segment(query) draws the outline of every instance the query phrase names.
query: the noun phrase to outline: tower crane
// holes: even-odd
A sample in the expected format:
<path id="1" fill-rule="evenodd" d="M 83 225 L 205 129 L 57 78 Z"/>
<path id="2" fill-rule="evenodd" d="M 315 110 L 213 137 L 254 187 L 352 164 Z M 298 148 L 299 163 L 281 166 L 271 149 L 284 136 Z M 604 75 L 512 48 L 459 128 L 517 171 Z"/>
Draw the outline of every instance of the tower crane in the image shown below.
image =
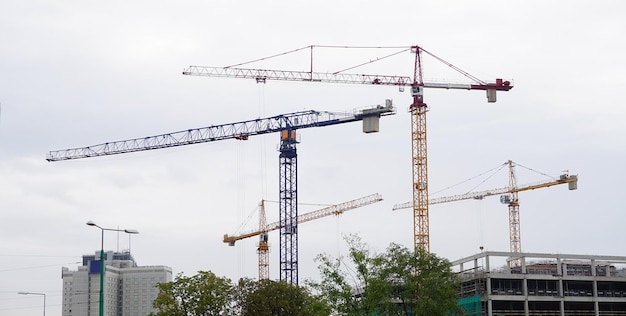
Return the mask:
<path id="1" fill-rule="evenodd" d="M 306 128 L 327 126 L 358 121 L 363 121 L 363 132 L 368 133 L 377 132 L 379 127 L 379 118 L 383 116 L 392 115 L 396 112 L 391 100 L 386 100 L 385 105 L 379 105 L 351 113 L 342 113 L 310 110 L 239 122 L 192 129 L 153 136 L 104 143 L 91 146 L 52 151 L 47 154 L 46 160 L 51 162 L 67 160 L 111 155 L 166 148 L 230 139 L 247 140 L 249 136 L 280 132 L 279 165 L 280 250 L 281 280 L 297 285 L 298 281 L 297 239 L 297 171 L 296 130 Z"/>
<path id="2" fill-rule="evenodd" d="M 506 162 L 509 168 L 509 186 L 501 188 L 481 191 L 472 192 L 444 197 L 429 199 L 429 204 L 437 204 L 457 201 L 469 199 L 482 199 L 485 197 L 502 194 L 500 198 L 501 203 L 508 205 L 509 213 L 510 251 L 514 253 L 521 253 L 521 237 L 518 193 L 520 192 L 549 187 L 562 184 L 568 184 L 569 190 L 577 190 L 578 175 L 570 175 L 566 172 L 553 181 L 549 181 L 519 186 L 517 184 L 514 167 L 515 163 L 510 160 Z M 412 207 L 412 202 L 407 202 L 394 205 L 393 210 L 405 209 Z"/>
<path id="3" fill-rule="evenodd" d="M 248 63 L 255 62 L 297 51 L 307 49 L 311 49 L 311 64 L 310 71 L 296 71 L 241 68 L 245 63 L 225 67 L 191 66 L 183 70 L 183 75 L 253 79 L 258 83 L 264 83 L 268 80 L 278 80 L 304 82 L 314 82 L 359 84 L 383 86 L 398 86 L 402 92 L 405 86 L 410 86 L 413 101 L 408 108 L 411 116 L 412 152 L 413 231 L 415 248 L 419 247 L 430 253 L 430 243 L 428 205 L 428 189 L 426 127 L 426 114 L 428 107 L 423 98 L 423 88 L 474 90 L 486 90 L 488 102 L 496 102 L 496 91 L 508 91 L 513 88 L 512 82 L 497 78 L 494 82 L 486 82 L 475 77 L 419 46 L 402 47 L 400 51 L 385 57 L 390 57 L 403 52 L 410 52 L 415 54 L 412 70 L 412 76 L 382 75 L 350 74 L 344 73 L 344 70 L 330 73 L 313 71 L 313 47 L 338 47 L 336 46 L 316 46 L 312 45 L 289 52 L 255 60 Z M 442 82 L 423 82 L 421 53 L 426 53 L 470 79 L 471 83 L 461 84 Z M 348 68 L 346 70 L 355 68 L 362 65 Z M 341 48 L 351 48 L 345 46 Z"/>
<path id="4" fill-rule="evenodd" d="M 237 235 L 231 235 L 225 234 L 222 241 L 234 247 L 236 241 L 255 236 L 259 236 L 259 243 L 257 248 L 259 275 L 259 280 L 264 279 L 269 279 L 269 253 L 268 232 L 276 230 L 280 228 L 280 221 L 267 224 L 265 214 L 265 202 L 263 199 L 259 205 L 259 226 L 258 230 Z M 332 215 L 340 215 L 347 211 L 382 201 L 383 199 L 381 195 L 377 193 L 346 202 L 330 206 L 314 211 L 298 215 L 297 220 L 298 224 L 310 221 Z"/>

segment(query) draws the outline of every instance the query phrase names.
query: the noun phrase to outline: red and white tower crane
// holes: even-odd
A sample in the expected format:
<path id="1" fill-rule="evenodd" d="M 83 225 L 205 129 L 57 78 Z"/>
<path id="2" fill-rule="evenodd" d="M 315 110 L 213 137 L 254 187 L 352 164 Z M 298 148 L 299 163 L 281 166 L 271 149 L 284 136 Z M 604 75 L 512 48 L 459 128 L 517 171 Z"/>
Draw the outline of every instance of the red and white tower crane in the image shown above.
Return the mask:
<path id="1" fill-rule="evenodd" d="M 315 46 L 311 45 L 291 52 L 306 49 L 311 49 L 311 71 L 299 71 L 240 68 L 244 63 L 233 66 L 222 67 L 190 66 L 183 71 L 183 75 L 253 79 L 260 83 L 264 83 L 269 80 L 358 84 L 401 87 L 410 86 L 413 100 L 409 108 L 411 114 L 412 166 L 413 219 L 414 247 L 430 251 L 428 203 L 427 131 L 426 126 L 426 114 L 428 107 L 424 101 L 423 88 L 455 89 L 470 90 L 486 90 L 488 102 L 496 102 L 496 91 L 508 91 L 513 88 L 510 81 L 498 79 L 493 82 L 486 82 L 475 77 L 448 62 L 416 45 L 402 48 L 399 52 L 384 57 L 393 56 L 403 52 L 410 52 L 415 54 L 412 77 L 407 76 L 387 75 L 347 74 L 342 71 L 330 73 L 326 72 L 314 72 L 312 60 L 313 48 L 318 47 L 332 47 L 330 46 Z M 461 84 L 441 82 L 424 82 L 422 75 L 422 52 L 429 55 L 470 79 L 471 83 Z M 289 53 L 289 52 L 255 60 L 251 62 L 259 61 Z M 359 66 L 347 68 L 352 69 Z"/>

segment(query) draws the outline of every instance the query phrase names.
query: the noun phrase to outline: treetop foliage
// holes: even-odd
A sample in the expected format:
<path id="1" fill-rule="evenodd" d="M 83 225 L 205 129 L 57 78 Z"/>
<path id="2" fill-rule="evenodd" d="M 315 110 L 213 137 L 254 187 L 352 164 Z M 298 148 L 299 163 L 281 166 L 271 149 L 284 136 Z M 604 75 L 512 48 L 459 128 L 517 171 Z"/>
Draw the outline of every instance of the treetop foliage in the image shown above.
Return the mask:
<path id="1" fill-rule="evenodd" d="M 305 286 L 296 286 L 283 281 L 240 279 L 235 285 L 230 279 L 219 277 L 209 271 L 200 271 L 190 278 L 178 273 L 174 281 L 158 285 L 160 292 L 152 305 L 159 311 L 154 316 L 319 316 L 338 315 L 361 316 L 386 315 L 407 315 L 414 316 L 451 315 L 462 312 L 456 302 L 459 282 L 448 261 L 420 249 L 414 251 L 394 243 L 390 244 L 383 253 L 373 253 L 358 236 L 350 235 L 345 238 L 349 246 L 348 263 L 342 258 L 333 258 L 326 254 L 319 254 L 316 259 L 319 265 L 320 281 L 307 281 Z"/>

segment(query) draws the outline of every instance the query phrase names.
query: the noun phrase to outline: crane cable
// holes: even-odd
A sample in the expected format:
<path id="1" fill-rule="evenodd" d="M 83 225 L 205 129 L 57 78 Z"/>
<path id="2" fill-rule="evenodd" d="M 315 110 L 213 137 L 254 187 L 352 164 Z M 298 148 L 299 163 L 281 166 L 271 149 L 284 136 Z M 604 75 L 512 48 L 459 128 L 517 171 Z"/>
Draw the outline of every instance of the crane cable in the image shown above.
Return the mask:
<path id="1" fill-rule="evenodd" d="M 403 49 L 399 51 L 382 57 L 378 57 L 374 59 L 370 59 L 369 61 L 359 64 L 334 72 L 332 74 L 337 74 L 349 70 L 354 69 L 369 64 L 394 56 L 411 50 L 413 46 L 347 46 L 325 45 L 311 45 L 307 46 L 284 52 L 248 61 L 223 67 L 225 69 L 232 68 L 249 64 L 295 53 L 306 49 L 310 49 L 310 70 L 313 71 L 313 48 L 333 48 L 356 49 Z M 442 60 L 440 60 L 454 69 L 461 72 L 467 76 L 471 76 L 454 66 Z M 438 58 L 434 54 L 433 57 Z"/>
<path id="2" fill-rule="evenodd" d="M 259 168 L 261 169 L 261 195 L 263 199 L 267 199 L 267 160 L 267 151 L 265 139 L 263 136 L 260 140 L 260 164 Z M 264 85 L 256 85 L 259 86 L 258 91 L 258 111 L 259 117 L 266 117 L 266 113 L 265 92 Z"/>
<path id="3" fill-rule="evenodd" d="M 552 176 L 542 172 L 535 170 L 531 168 L 526 167 L 518 163 L 515 163 L 516 166 L 519 166 L 528 170 L 536 173 L 547 177 L 553 180 L 556 180 L 556 177 Z"/>
<path id="4" fill-rule="evenodd" d="M 438 61 L 449 67 L 455 71 L 479 84 L 487 84 L 486 82 L 465 71 L 440 57 L 424 49 L 420 46 L 349 46 L 327 45 L 311 45 L 284 52 L 256 59 L 241 63 L 231 65 L 224 67 L 224 69 L 231 68 L 253 63 L 287 55 L 301 51 L 306 49 L 310 49 L 310 71 L 313 72 L 313 48 L 332 48 L 355 49 L 403 49 L 399 51 L 382 57 L 378 57 L 362 63 L 334 72 L 332 73 L 335 75 L 342 72 L 360 67 L 369 64 L 397 55 L 404 52 L 412 50 L 415 48 L 427 54 Z"/>
<path id="5" fill-rule="evenodd" d="M 477 188 L 479 186 L 495 175 L 495 174 L 507 165 L 507 163 L 504 163 L 500 165 L 484 172 L 477 175 L 469 178 L 458 183 L 444 188 L 440 190 L 434 192 L 431 194 L 435 195 L 449 189 L 456 187 L 460 185 L 468 182 L 484 175 L 488 173 L 493 172 L 492 174 L 468 191 L 467 193 L 471 192 Z"/>
<path id="6" fill-rule="evenodd" d="M 469 178 L 460 182 L 444 188 L 439 190 L 432 193 L 434 195 L 458 186 L 462 184 L 466 183 L 475 179 L 491 172 L 494 172 L 479 183 L 466 192 L 467 193 L 474 191 L 497 173 L 506 166 L 509 164 L 506 161 L 505 163 L 472 177 Z M 557 178 L 546 173 L 524 166 L 514 161 L 515 166 L 518 166 L 546 177 L 553 180 Z"/>
<path id="7" fill-rule="evenodd" d="M 267 194 L 267 152 L 265 144 L 265 140 L 262 136 L 260 140 L 259 154 L 261 158 L 257 160 L 261 163 L 258 167 L 261 171 L 261 176 L 260 187 L 262 199 L 266 200 Z M 238 146 L 237 175 L 238 188 L 245 188 L 245 180 L 246 175 L 240 170 L 242 162 L 245 157 L 240 157 L 238 153 L 246 148 L 241 145 Z M 265 117 L 265 93 L 263 86 L 259 86 L 257 97 L 258 109 L 258 113 L 259 117 Z M 255 209 L 246 216 L 242 207 L 238 208 L 241 210 L 239 218 L 245 218 L 237 231 L 238 235 L 249 222 L 254 214 L 260 214 L 260 210 L 257 205 Z M 239 276 L 245 276 L 246 256 L 247 251 L 243 247 L 239 247 Z M 245 193 L 239 200 L 241 203 L 245 203 Z M 233 67 L 238 65 L 228 66 Z M 244 183 L 240 183 L 242 180 Z"/>
<path id="8" fill-rule="evenodd" d="M 484 248 L 484 207 L 482 199 L 477 204 L 477 210 L 476 208 L 477 216 L 475 217 L 477 220 L 477 232 L 478 236 L 479 248 L 482 251 Z"/>
<path id="9" fill-rule="evenodd" d="M 236 192 L 236 207 L 239 212 L 238 218 L 242 219 L 245 215 L 244 213 L 245 197 L 245 176 L 242 170 L 245 166 L 242 156 L 245 156 L 245 153 L 241 153 L 245 151 L 245 144 L 242 142 L 237 142 L 236 169 L 236 183 L 237 187 Z M 246 252 L 244 251 L 243 247 L 239 247 L 238 252 L 238 274 L 240 278 L 246 276 L 245 270 L 246 256 Z"/>
<path id="10" fill-rule="evenodd" d="M 259 212 L 259 206 L 257 205 L 252 211 L 248 213 L 248 214 L 236 230 L 233 231 L 236 232 L 232 235 L 238 235 L 242 233 L 247 226 L 250 221 L 253 217 L 253 215 L 258 214 Z"/>
<path id="11" fill-rule="evenodd" d="M 381 57 L 375 58 L 377 59 L 372 60 L 350 67 L 334 72 L 333 71 L 333 75 L 344 72 L 345 71 L 353 69 L 369 64 L 373 63 L 377 61 L 391 57 L 407 51 L 411 49 L 409 48 L 410 49 L 405 49 L 388 55 Z"/>

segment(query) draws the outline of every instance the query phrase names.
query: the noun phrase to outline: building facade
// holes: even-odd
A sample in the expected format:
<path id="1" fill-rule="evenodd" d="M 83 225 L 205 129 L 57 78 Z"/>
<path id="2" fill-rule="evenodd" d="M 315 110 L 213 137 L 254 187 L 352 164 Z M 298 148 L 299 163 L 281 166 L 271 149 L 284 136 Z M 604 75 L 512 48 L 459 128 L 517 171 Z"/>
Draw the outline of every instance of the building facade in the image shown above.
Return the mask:
<path id="1" fill-rule="evenodd" d="M 138 266 L 129 252 L 117 252 L 109 251 L 105 253 L 104 296 L 104 316 L 146 316 L 151 312 L 157 312 L 151 305 L 159 292 L 156 283 L 163 283 L 172 281 L 172 268 L 163 266 Z M 63 316 L 99 316 L 100 292 L 100 250 L 93 255 L 84 255 L 82 266 L 78 267 L 76 271 L 71 271 L 64 266 L 62 270 L 63 288 Z"/>
<path id="2" fill-rule="evenodd" d="M 531 253 L 483 252 L 479 254 L 451 262 L 454 270 L 458 272 L 462 280 L 460 304 L 467 310 L 466 315 L 485 315 L 489 316 L 508 315 L 524 315 L 563 316 L 568 315 L 585 316 L 626 315 L 626 257 L 618 256 L 605 256 Z"/>

